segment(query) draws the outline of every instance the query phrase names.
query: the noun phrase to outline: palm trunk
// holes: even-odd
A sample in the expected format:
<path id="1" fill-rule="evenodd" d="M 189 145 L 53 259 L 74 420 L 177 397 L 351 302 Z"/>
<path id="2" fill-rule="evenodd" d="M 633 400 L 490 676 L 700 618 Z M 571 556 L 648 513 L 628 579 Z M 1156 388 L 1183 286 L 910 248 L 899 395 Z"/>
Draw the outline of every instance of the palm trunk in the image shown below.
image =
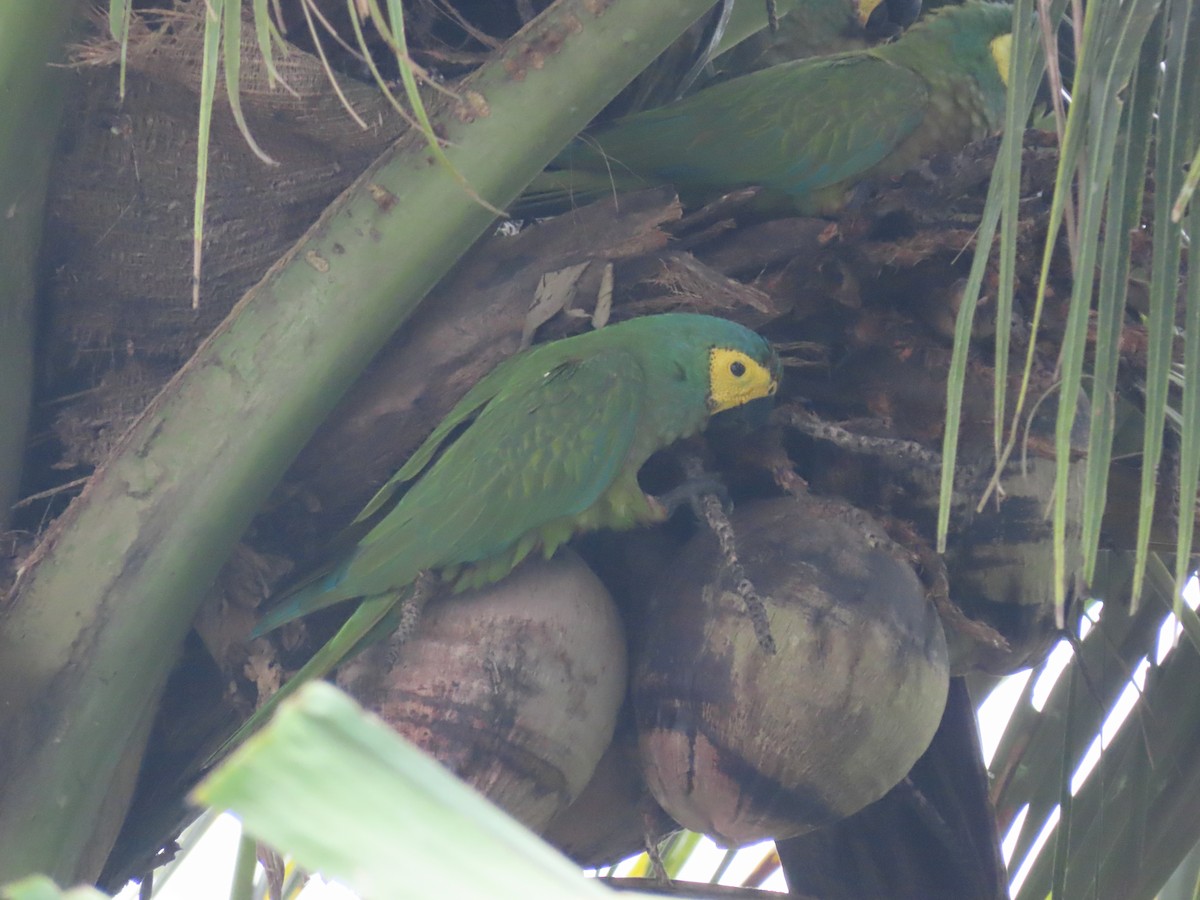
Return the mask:
<path id="1" fill-rule="evenodd" d="M 33 372 L 35 266 L 41 237 L 44 203 L 50 161 L 62 107 L 61 98 L 65 70 L 49 65 L 62 60 L 64 36 L 75 6 L 68 0 L 40 3 L 12 3 L 0 7 L 0 531 L 6 529 L 19 487 Z"/>

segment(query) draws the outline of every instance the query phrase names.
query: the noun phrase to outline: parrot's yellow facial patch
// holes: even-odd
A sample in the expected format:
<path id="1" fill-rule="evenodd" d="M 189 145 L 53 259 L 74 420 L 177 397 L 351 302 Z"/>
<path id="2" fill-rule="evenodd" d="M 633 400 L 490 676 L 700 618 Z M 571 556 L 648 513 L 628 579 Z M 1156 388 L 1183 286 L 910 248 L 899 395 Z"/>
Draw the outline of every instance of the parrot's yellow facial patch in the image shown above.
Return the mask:
<path id="1" fill-rule="evenodd" d="M 717 347 L 709 351 L 709 410 L 714 413 L 733 408 L 754 400 L 775 394 L 778 388 L 778 381 L 769 369 L 750 356 L 738 350 Z"/>
<path id="2" fill-rule="evenodd" d="M 1007 88 L 1010 65 L 1012 41 L 1012 34 L 1008 33 L 993 39 L 990 44 L 991 53 L 1001 79 Z"/>

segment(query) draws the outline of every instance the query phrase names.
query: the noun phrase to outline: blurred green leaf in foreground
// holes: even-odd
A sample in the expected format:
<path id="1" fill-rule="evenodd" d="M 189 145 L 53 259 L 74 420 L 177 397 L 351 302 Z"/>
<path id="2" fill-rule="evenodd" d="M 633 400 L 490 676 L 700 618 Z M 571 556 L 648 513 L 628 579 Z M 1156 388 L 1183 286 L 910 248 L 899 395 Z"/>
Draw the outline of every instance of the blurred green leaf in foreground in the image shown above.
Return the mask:
<path id="1" fill-rule="evenodd" d="M 328 683 L 314 681 L 282 705 L 275 719 L 195 788 L 194 801 L 232 811 L 242 819 L 247 831 L 295 858 L 299 864 L 347 884 L 363 896 L 392 898 L 446 896 L 495 900 L 541 896 L 599 899 L 607 892 L 599 883 L 584 879 L 576 866 L 456 779 L 451 774 Z"/>

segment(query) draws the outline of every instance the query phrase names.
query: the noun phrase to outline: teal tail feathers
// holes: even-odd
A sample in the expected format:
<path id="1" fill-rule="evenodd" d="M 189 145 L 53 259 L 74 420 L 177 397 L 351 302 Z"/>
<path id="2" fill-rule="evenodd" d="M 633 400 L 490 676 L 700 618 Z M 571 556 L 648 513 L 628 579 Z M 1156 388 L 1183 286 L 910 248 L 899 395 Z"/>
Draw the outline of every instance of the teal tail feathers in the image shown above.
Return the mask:
<path id="1" fill-rule="evenodd" d="M 276 603 L 262 617 L 250 634 L 250 639 L 260 637 L 293 620 L 351 597 L 335 592 L 348 564 L 344 563 L 332 571 L 321 571 L 285 590 Z"/>
<path id="2" fill-rule="evenodd" d="M 554 215 L 599 199 L 652 186 L 651 184 L 626 172 L 586 171 L 566 169 L 548 169 L 539 174 L 508 210 L 514 216 L 527 218 Z"/>

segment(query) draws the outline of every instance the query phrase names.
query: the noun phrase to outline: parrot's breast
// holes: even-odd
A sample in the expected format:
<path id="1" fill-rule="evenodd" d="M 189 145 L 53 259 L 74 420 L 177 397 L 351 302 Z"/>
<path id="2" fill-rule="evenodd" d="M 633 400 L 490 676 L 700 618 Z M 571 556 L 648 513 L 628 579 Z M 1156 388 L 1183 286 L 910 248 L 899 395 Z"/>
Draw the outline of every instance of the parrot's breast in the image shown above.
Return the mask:
<path id="1" fill-rule="evenodd" d="M 932 87 L 922 123 L 883 160 L 872 174 L 878 177 L 893 177 L 901 174 L 928 158 L 939 154 L 958 151 L 966 144 L 982 139 L 998 131 L 1002 123 L 995 120 L 982 92 L 972 79 L 962 78 L 947 81 Z"/>
<path id="2" fill-rule="evenodd" d="M 611 484 L 592 505 L 577 514 L 555 518 L 530 529 L 503 551 L 473 563 L 445 571 L 442 578 L 453 583 L 456 592 L 489 584 L 503 578 L 532 552 L 537 551 L 548 560 L 559 548 L 577 534 L 604 529 L 623 530 L 660 521 L 663 517 L 662 507 L 644 493 L 639 486 L 634 468 L 631 474 L 624 474 Z"/>
<path id="3" fill-rule="evenodd" d="M 517 565 L 536 550 L 547 560 L 564 544 L 577 534 L 600 530 L 624 530 L 663 521 L 666 513 L 662 505 L 642 491 L 636 474 L 654 452 L 701 431 L 708 418 L 703 406 L 684 401 L 684 396 L 692 392 L 684 390 L 674 403 L 663 403 L 656 414 L 645 417 L 626 458 L 617 475 L 589 506 L 575 513 L 556 517 L 531 528 L 503 550 L 486 558 L 443 572 L 443 579 L 454 584 L 455 592 L 485 585 L 503 578 Z M 659 399 L 672 396 L 670 389 L 659 388 Z"/>

